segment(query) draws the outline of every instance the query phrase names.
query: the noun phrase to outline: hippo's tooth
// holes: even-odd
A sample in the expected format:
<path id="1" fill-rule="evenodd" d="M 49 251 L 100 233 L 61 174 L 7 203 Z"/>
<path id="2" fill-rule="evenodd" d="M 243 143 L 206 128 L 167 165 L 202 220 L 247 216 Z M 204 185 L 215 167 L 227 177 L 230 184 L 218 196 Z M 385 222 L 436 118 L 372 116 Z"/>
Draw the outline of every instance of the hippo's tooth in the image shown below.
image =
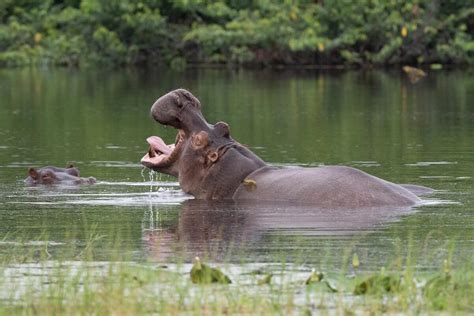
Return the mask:
<path id="1" fill-rule="evenodd" d="M 156 136 L 151 136 L 147 138 L 147 141 L 152 149 L 156 152 L 158 152 L 162 153 L 166 155 L 170 155 L 172 153 L 172 149 L 167 145 L 164 142 L 160 137 Z"/>
<path id="2" fill-rule="evenodd" d="M 148 154 L 150 153 L 148 153 L 144 155 L 141 160 L 141 163 L 145 163 L 147 165 L 153 166 L 157 166 L 163 163 L 169 156 L 163 155 L 154 155 L 153 157 Z"/>
<path id="3" fill-rule="evenodd" d="M 149 145 L 148 156 L 151 158 L 155 157 L 155 153 L 154 149 L 150 146 Z"/>

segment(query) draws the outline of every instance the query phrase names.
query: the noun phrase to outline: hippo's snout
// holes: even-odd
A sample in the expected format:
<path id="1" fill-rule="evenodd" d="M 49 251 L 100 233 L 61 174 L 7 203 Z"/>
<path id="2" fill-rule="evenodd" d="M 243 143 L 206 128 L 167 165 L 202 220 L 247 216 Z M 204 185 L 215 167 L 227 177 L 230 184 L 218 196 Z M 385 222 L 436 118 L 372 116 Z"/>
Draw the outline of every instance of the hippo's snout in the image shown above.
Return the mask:
<path id="1" fill-rule="evenodd" d="M 169 125 L 179 129 L 183 128 L 182 123 L 186 118 L 185 115 L 190 115 L 190 113 L 184 114 L 184 112 L 193 112 L 200 113 L 201 104 L 199 100 L 188 91 L 184 89 L 177 89 L 159 98 L 151 107 L 151 115 L 155 121 L 165 125 Z"/>
<path id="2" fill-rule="evenodd" d="M 150 112 L 154 120 L 164 125 L 172 126 L 187 133 L 192 132 L 196 132 L 209 129 L 209 127 L 201 112 L 201 105 L 198 99 L 185 89 L 178 89 L 161 96 L 152 106 Z"/>

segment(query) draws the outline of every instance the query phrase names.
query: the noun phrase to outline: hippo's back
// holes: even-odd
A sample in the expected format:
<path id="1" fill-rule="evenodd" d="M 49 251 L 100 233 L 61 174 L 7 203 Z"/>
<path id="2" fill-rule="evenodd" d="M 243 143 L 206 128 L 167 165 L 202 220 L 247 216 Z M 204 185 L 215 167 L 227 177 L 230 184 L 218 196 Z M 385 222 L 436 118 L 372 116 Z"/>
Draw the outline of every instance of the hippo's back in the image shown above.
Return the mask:
<path id="1" fill-rule="evenodd" d="M 418 197 L 406 189 L 396 184 L 381 179 L 354 168 L 341 166 L 326 166 L 314 168 L 284 168 L 280 169 L 269 167 L 263 167 L 250 174 L 246 179 L 251 181 L 244 181 L 234 193 L 233 199 L 255 199 L 273 201 L 293 201 L 303 203 L 309 203 L 321 207 L 363 207 L 394 206 L 399 207 L 410 206 L 420 201 Z"/>

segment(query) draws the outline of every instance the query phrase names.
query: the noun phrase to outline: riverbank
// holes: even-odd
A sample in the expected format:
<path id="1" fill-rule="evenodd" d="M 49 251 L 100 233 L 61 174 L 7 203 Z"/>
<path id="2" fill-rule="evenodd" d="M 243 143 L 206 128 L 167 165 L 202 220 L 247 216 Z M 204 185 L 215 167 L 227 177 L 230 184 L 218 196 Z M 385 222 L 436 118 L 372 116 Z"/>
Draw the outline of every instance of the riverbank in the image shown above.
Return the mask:
<path id="1" fill-rule="evenodd" d="M 273 263 L 242 264 L 228 263 L 209 263 L 214 267 L 219 268 L 230 277 L 232 284 L 193 284 L 190 275 L 192 264 L 184 262 L 172 263 L 135 262 L 121 255 L 118 247 L 113 256 L 106 261 L 96 261 L 94 243 L 100 239 L 100 235 L 91 235 L 85 246 L 78 249 L 71 248 L 68 256 L 76 254 L 76 260 L 62 260 L 63 254 L 53 252 L 55 245 L 45 241 L 33 243 L 10 242 L 10 248 L 16 249 L 7 253 L 2 249 L 0 269 L 0 312 L 4 315 L 60 314 L 65 315 L 88 314 L 117 314 L 126 315 L 149 314 L 248 314 L 271 315 L 285 313 L 310 315 L 314 313 L 360 314 L 371 313 L 420 313 L 445 312 L 449 314 L 473 312 L 472 298 L 474 294 L 474 275 L 468 264 L 453 268 L 448 257 L 441 268 L 437 271 L 424 272 L 417 270 L 415 259 L 401 257 L 376 272 L 359 271 L 359 266 L 365 264 L 354 256 L 342 271 L 328 269 L 315 274 L 313 267 L 299 260 L 288 264 L 277 257 Z"/>
<path id="2" fill-rule="evenodd" d="M 324 67 L 342 66 L 375 67 L 406 64 L 417 65 L 461 65 L 474 64 L 474 9 L 469 1 L 442 3 L 435 1 L 376 2 L 365 0 L 361 2 L 319 1 L 315 3 L 302 1 L 290 3 L 217 1 L 208 4 L 197 1 L 176 2 L 150 1 L 77 1 L 16 2 L 10 1 L 0 4 L 0 66 L 50 65 L 71 66 L 106 65 L 110 66 L 164 64 L 176 69 L 183 68 L 188 64 L 210 64 L 258 67 L 281 66 L 301 66 Z"/>

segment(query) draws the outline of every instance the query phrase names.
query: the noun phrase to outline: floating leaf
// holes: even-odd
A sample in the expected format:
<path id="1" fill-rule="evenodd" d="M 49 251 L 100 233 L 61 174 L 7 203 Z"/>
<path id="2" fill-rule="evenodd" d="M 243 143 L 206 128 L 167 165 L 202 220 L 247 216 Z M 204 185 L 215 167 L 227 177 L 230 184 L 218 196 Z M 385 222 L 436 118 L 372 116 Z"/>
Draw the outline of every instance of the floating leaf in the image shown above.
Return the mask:
<path id="1" fill-rule="evenodd" d="M 402 68 L 403 70 L 408 76 L 411 83 L 415 83 L 422 79 L 422 78 L 426 76 L 426 73 L 422 70 L 414 67 L 408 66 L 403 66 Z"/>
<path id="2" fill-rule="evenodd" d="M 257 281 L 257 284 L 260 285 L 270 284 L 273 276 L 273 274 L 269 274 L 267 275 L 266 275 L 261 279 Z"/>
<path id="3" fill-rule="evenodd" d="M 444 67 L 443 66 L 442 64 L 435 63 L 430 65 L 430 69 L 435 70 L 440 70 Z"/>
<path id="4" fill-rule="evenodd" d="M 218 269 L 212 268 L 204 264 L 200 261 L 199 257 L 196 257 L 192 268 L 190 272 L 191 281 L 196 284 L 208 284 L 213 283 L 228 284 L 232 283 L 228 276 L 227 276 L 222 272 Z"/>
<path id="5" fill-rule="evenodd" d="M 395 275 L 390 275 L 378 274 L 369 277 L 364 280 L 356 285 L 353 292 L 356 295 L 380 293 L 380 292 L 385 293 L 393 292 L 399 289 L 401 281 L 400 277 Z"/>
<path id="6" fill-rule="evenodd" d="M 324 277 L 324 274 L 320 272 L 313 269 L 310 276 L 309 276 L 305 282 L 306 285 L 308 285 L 320 282 Z"/>
<path id="7" fill-rule="evenodd" d="M 331 292 L 338 292 L 338 289 L 334 286 L 330 280 L 326 279 L 323 273 L 315 270 L 316 269 L 313 269 L 310 276 L 309 276 L 305 282 L 306 285 L 317 285 L 317 284 L 321 285 L 325 285 L 327 289 Z"/>

